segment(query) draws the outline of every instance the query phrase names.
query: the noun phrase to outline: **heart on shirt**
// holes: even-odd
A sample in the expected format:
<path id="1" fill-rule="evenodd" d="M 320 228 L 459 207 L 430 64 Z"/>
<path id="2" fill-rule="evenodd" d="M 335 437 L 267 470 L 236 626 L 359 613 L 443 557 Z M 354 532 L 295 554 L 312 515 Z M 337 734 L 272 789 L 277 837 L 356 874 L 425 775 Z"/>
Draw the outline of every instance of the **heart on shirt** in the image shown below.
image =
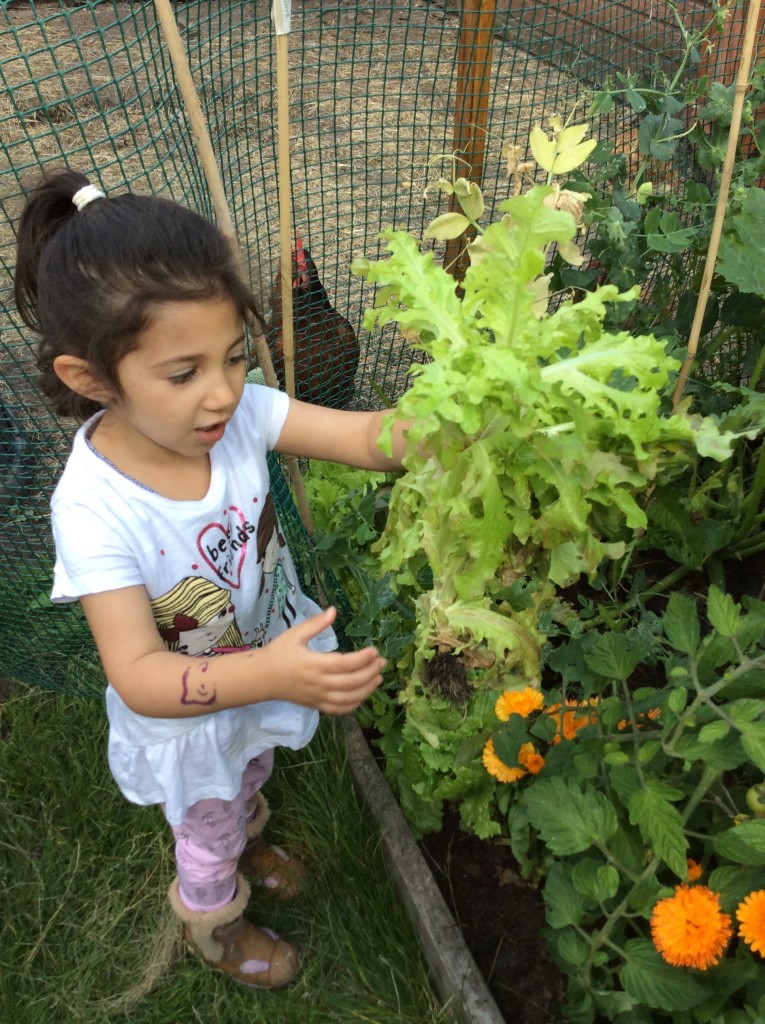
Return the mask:
<path id="1" fill-rule="evenodd" d="M 229 506 L 228 526 L 218 522 L 213 522 L 204 527 L 198 536 L 197 547 L 202 557 L 221 580 L 237 590 L 241 584 L 241 575 L 249 538 L 255 533 L 255 527 L 249 523 L 241 510 L 234 506 Z"/>

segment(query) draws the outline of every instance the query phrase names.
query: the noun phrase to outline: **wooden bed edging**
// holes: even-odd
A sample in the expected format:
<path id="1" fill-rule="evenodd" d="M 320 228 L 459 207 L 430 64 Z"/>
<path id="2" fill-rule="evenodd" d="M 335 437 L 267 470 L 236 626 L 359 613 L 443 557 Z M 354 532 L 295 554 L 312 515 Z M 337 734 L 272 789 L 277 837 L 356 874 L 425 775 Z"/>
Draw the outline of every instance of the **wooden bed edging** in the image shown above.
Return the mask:
<path id="1" fill-rule="evenodd" d="M 434 990 L 461 1024 L 506 1024 L 464 941 L 459 928 L 441 894 L 388 784 L 376 763 L 356 719 L 348 715 L 342 722 L 345 743 L 354 784 L 363 805 L 368 811 L 380 833 L 384 857 L 390 878 L 406 910 L 418 937 L 429 969 Z"/>

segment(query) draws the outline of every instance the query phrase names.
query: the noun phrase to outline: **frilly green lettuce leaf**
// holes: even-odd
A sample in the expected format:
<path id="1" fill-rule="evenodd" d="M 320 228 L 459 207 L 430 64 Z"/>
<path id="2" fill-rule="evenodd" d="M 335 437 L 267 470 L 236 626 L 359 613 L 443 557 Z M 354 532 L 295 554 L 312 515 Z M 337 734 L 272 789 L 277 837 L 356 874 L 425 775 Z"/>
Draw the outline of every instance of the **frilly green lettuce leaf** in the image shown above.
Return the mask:
<path id="1" fill-rule="evenodd" d="M 431 360 L 413 366 L 411 385 L 398 402 L 397 415 L 407 420 L 405 471 L 392 488 L 387 525 L 377 548 L 382 568 L 416 600 L 414 674 L 402 697 L 408 713 L 403 742 L 411 759 L 418 748 L 429 767 L 413 784 L 421 801 L 487 784 L 480 760 L 460 765 L 458 778 L 447 755 L 456 751 L 432 717 L 434 701 L 422 693 L 423 672 L 435 649 L 460 652 L 483 672 L 483 686 L 499 685 L 501 679 L 538 680 L 542 641 L 540 617 L 553 603 L 556 587 L 570 584 L 583 574 L 592 577 L 604 559 L 620 557 L 635 531 L 645 528 L 644 495 L 656 477 L 699 453 L 724 459 L 733 439 L 710 420 L 693 419 L 685 407 L 667 414 L 668 385 L 679 364 L 655 337 L 608 332 L 603 325 L 610 306 L 637 301 L 639 293 L 605 285 L 574 300 L 559 297 L 553 311 L 539 315 L 535 285 L 548 267 L 551 246 L 572 240 L 577 230 L 571 214 L 544 206 L 551 189 L 538 186 L 501 204 L 502 218 L 478 234 L 462 287 L 405 233 L 384 232 L 389 257 L 377 262 L 357 261 L 355 269 L 380 289 L 365 322 L 369 330 L 396 323 L 411 346 L 424 350 Z M 538 585 L 531 607 L 518 611 L 491 597 L 521 577 L 534 577 Z M 461 744 L 471 734 L 465 721 L 454 727 Z"/>

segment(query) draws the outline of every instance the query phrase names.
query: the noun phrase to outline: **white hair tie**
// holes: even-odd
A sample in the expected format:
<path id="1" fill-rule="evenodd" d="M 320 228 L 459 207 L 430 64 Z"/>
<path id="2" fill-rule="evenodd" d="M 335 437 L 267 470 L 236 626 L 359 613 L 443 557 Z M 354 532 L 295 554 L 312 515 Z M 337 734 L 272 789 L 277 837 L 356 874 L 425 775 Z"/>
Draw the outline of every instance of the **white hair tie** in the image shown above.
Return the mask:
<path id="1" fill-rule="evenodd" d="M 79 189 L 72 197 L 72 201 L 79 213 L 91 202 L 97 199 L 106 198 L 105 194 L 95 186 L 91 184 L 87 184 Z"/>

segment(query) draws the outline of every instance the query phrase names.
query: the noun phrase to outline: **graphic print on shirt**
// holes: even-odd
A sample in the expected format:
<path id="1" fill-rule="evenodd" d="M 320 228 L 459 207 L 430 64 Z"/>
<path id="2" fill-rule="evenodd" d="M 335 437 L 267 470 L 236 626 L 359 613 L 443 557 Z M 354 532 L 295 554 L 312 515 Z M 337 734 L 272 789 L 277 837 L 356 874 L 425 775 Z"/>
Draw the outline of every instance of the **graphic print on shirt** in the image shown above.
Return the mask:
<path id="1" fill-rule="evenodd" d="M 191 576 L 185 578 L 164 594 L 150 602 L 157 629 L 168 650 L 192 656 L 221 654 L 246 648 L 240 629 L 236 621 L 230 592 L 203 577 Z"/>
<path id="2" fill-rule="evenodd" d="M 297 586 L 288 576 L 281 553 L 286 550 L 286 540 L 281 532 L 271 491 L 266 496 L 257 529 L 257 562 L 262 564 L 262 575 L 259 593 L 259 602 L 263 595 L 267 595 L 267 610 L 265 620 L 256 630 L 260 640 L 254 645 L 259 645 L 264 642 L 272 623 L 272 617 L 275 612 L 288 629 L 295 622 L 297 611 L 291 600 L 297 592 Z"/>
<path id="3" fill-rule="evenodd" d="M 271 491 L 266 496 L 257 526 L 253 526 L 235 506 L 229 506 L 229 530 L 217 522 L 210 523 L 199 532 L 197 546 L 212 570 L 230 584 L 226 587 L 202 576 L 189 575 L 150 602 L 156 626 L 167 649 L 190 656 L 213 656 L 263 646 L 286 628 L 294 624 L 297 617 L 297 583 L 288 575 L 290 563 L 284 556 L 287 552 L 286 543 L 279 524 Z M 231 587 L 241 588 L 246 583 L 245 589 L 234 603 Z M 242 603 L 248 593 L 253 594 L 254 607 Z M 247 541 L 251 534 L 255 535 L 251 546 Z M 236 617 L 237 602 L 239 606 L 239 622 Z M 250 560 L 245 561 L 249 548 Z"/>
<path id="4" fill-rule="evenodd" d="M 237 590 L 241 586 L 242 570 L 247 551 L 248 540 L 255 532 L 255 527 L 245 516 L 241 509 L 235 506 L 230 506 L 224 515 L 227 519 L 227 526 L 218 521 L 207 524 L 201 531 L 197 540 L 197 547 L 202 557 L 223 583 Z"/>

